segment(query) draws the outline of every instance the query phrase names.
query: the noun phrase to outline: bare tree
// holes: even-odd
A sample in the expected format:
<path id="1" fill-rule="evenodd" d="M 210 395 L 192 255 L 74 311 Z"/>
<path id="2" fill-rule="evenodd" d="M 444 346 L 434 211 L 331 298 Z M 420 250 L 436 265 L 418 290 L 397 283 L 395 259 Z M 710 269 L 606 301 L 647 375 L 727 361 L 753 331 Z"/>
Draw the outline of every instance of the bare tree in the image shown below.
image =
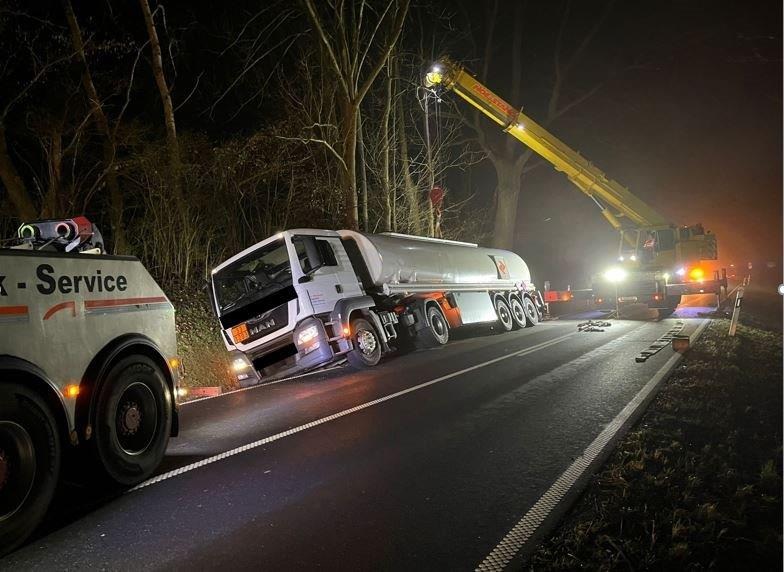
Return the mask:
<path id="1" fill-rule="evenodd" d="M 509 249 L 513 246 L 523 174 L 537 165 L 528 165 L 534 153 L 529 149 L 522 149 L 520 143 L 508 136 L 499 144 L 493 136 L 497 131 L 495 125 L 488 122 L 476 110 L 471 125 L 477 135 L 477 140 L 494 167 L 497 177 L 493 240 L 495 246 Z M 563 104 L 563 88 L 570 72 L 578 64 L 609 14 L 613 1 L 609 0 L 603 11 L 579 43 L 569 58 L 565 62 L 562 54 L 566 27 L 569 22 L 571 4 L 567 4 L 561 19 L 554 50 L 553 70 L 554 78 L 549 94 L 546 115 L 541 123 L 546 127 L 570 110 L 594 95 L 603 84 L 598 83 L 571 101 Z M 511 79 L 510 102 L 519 104 L 521 97 L 522 75 L 523 3 L 518 1 L 515 5 L 514 25 L 511 50 L 512 64 L 507 74 Z M 481 77 L 485 82 L 492 55 L 492 49 L 495 38 L 495 25 L 499 19 L 498 0 L 494 1 L 487 14 L 485 42 Z"/>
<path id="2" fill-rule="evenodd" d="M 334 73 L 338 84 L 337 99 L 340 112 L 340 153 L 343 169 L 343 182 L 346 206 L 346 227 L 352 229 L 359 229 L 359 216 L 357 194 L 356 156 L 358 113 L 359 107 L 387 60 L 400 35 L 408 10 L 409 0 L 395 0 L 372 7 L 365 0 L 358 5 L 355 1 L 337 0 L 326 4 L 328 17 L 323 16 L 312 0 L 303 0 L 304 6 Z M 380 51 L 373 62 L 367 61 L 372 57 L 369 50 L 377 45 Z M 378 15 L 375 25 L 368 21 L 374 13 Z M 362 72 L 366 64 L 370 71 Z"/>
<path id="3" fill-rule="evenodd" d="M 164 73 L 160 43 L 148 0 L 139 0 L 145 22 L 150 44 L 152 56 L 152 69 L 163 107 L 170 166 L 170 176 L 175 202 L 181 210 L 184 205 L 181 187 L 181 161 L 174 114 L 170 90 Z"/>
<path id="4" fill-rule="evenodd" d="M 102 137 L 102 144 L 104 171 L 110 198 L 110 218 L 114 252 L 126 252 L 126 243 L 123 219 L 124 202 L 114 164 L 116 151 L 115 138 L 95 87 L 85 53 L 84 43 L 79 25 L 70 0 L 61 0 L 68 25 L 75 54 L 82 68 L 81 81 L 87 97 L 89 107 Z"/>

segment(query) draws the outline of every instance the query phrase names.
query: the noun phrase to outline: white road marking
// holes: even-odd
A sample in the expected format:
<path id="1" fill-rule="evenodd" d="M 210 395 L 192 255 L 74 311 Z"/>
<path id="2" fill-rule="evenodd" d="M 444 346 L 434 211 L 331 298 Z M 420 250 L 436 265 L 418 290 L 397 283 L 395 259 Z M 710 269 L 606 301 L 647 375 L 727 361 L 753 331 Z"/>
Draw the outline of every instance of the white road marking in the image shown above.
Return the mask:
<path id="1" fill-rule="evenodd" d="M 599 458 L 616 435 L 622 430 L 633 415 L 644 407 L 653 396 L 661 383 L 666 379 L 683 356 L 681 353 L 676 353 L 667 361 L 613 420 L 603 430 L 574 462 L 569 466 L 505 536 L 486 558 L 477 566 L 476 571 L 486 572 L 503 570 L 512 559 L 516 556 L 545 520 L 586 472 L 590 471 L 595 461 Z M 705 319 L 691 336 L 692 340 L 697 340 L 710 321 Z"/>
<path id="2" fill-rule="evenodd" d="M 510 354 L 504 355 L 457 371 L 359 405 L 264 438 L 184 466 L 151 478 L 128 490 L 127 492 L 132 492 L 211 464 L 303 431 L 338 419 L 365 409 L 422 389 L 438 383 L 510 358 L 523 356 L 557 344 L 577 334 L 577 332 L 572 332 Z"/>

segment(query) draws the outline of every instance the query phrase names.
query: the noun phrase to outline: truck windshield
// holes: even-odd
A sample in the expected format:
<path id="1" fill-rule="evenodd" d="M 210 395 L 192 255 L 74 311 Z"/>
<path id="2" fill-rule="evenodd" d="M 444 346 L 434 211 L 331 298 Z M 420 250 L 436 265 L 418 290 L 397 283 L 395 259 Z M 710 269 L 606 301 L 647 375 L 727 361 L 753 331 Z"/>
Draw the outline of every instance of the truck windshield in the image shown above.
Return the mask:
<path id="1" fill-rule="evenodd" d="M 217 305 L 221 314 L 238 309 L 251 303 L 255 302 L 292 284 L 291 268 L 285 243 L 281 240 L 267 245 L 222 269 L 212 277 Z"/>

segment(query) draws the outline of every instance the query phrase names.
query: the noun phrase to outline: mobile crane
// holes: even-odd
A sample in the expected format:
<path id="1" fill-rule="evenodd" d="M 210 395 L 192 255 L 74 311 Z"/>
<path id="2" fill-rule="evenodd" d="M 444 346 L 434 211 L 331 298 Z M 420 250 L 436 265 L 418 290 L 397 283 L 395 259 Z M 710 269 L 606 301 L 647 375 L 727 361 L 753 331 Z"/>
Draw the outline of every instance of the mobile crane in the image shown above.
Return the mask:
<path id="1" fill-rule="evenodd" d="M 690 226 L 675 225 L 620 184 L 606 176 L 603 172 L 532 119 L 502 99 L 450 58 L 444 57 L 435 63 L 425 77 L 424 84 L 428 88 L 452 91 L 501 126 L 503 130 L 531 149 L 562 173 L 596 204 L 607 221 L 620 235 L 618 260 L 621 266 L 610 269 L 592 282 L 593 299 L 598 305 L 615 308 L 617 304 L 642 303 L 666 316 L 675 309 L 684 294 L 712 293 L 719 297 L 727 285 L 726 272 L 715 271 L 712 280 L 707 277 L 701 261 L 718 259 L 716 236 L 698 223 Z"/>

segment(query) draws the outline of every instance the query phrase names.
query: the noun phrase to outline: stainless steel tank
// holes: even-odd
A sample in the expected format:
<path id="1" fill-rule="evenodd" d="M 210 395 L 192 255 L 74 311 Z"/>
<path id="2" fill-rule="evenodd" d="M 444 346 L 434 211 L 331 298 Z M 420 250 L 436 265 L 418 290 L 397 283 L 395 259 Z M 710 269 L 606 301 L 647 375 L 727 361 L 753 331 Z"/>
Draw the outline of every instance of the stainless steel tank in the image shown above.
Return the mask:
<path id="1" fill-rule="evenodd" d="M 344 238 L 354 238 L 365 261 L 373 284 L 388 292 L 418 292 L 448 287 L 452 290 L 468 290 L 519 287 L 527 288 L 530 282 L 530 272 L 525 262 L 515 253 L 504 250 L 478 247 L 474 244 L 389 233 L 369 234 L 342 230 L 338 233 Z"/>

